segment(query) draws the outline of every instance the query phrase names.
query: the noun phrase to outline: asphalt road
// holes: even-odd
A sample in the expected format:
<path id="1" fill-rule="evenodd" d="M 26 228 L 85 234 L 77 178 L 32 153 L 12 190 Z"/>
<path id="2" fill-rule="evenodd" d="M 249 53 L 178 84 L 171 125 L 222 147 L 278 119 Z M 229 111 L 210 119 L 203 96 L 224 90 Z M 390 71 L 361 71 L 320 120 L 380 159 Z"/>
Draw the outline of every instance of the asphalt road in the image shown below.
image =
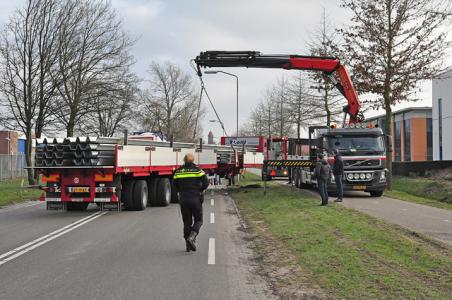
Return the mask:
<path id="1" fill-rule="evenodd" d="M 242 230 L 230 198 L 217 191 L 214 196 L 207 196 L 204 205 L 204 225 L 198 240 L 198 252 L 185 253 L 185 243 L 182 238 L 182 226 L 178 204 L 167 207 L 151 207 L 142 212 L 114 212 L 100 213 L 93 207 L 89 211 L 79 213 L 55 211 L 46 211 L 43 204 L 32 202 L 0 210 L 0 299 L 267 299 L 272 297 L 265 280 L 257 274 L 246 232 Z"/>
<path id="2" fill-rule="evenodd" d="M 346 192 L 344 200 L 341 204 L 347 207 L 363 212 L 367 214 L 384 220 L 390 223 L 396 224 L 416 232 L 424 234 L 452 246 L 452 211 L 395 199 L 387 197 L 370 197 L 368 193 L 360 192 Z M 257 169 L 249 169 L 250 172 L 257 175 L 260 175 L 261 170 Z M 281 184 L 287 184 L 287 178 L 280 180 L 274 181 Z M 317 197 L 321 198 L 315 190 L 306 190 Z M 330 197 L 330 204 L 336 197 Z"/>

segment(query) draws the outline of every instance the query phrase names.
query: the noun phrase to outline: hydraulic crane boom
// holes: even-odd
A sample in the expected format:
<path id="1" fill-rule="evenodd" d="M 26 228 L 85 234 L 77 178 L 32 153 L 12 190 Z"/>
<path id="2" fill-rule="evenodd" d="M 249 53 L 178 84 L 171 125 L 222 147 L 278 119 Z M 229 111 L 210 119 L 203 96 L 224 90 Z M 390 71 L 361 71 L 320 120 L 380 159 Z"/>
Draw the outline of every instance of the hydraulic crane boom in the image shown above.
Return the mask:
<path id="1" fill-rule="evenodd" d="M 202 76 L 201 67 L 236 67 L 259 68 L 272 68 L 322 71 L 324 75 L 330 79 L 336 87 L 347 100 L 349 104 L 343 108 L 344 113 L 349 114 L 349 123 L 356 123 L 361 122 L 363 118 L 359 115 L 360 103 L 348 73 L 345 68 L 337 58 L 329 57 L 320 57 L 293 55 L 265 55 L 255 51 L 208 51 L 200 53 L 195 59 L 198 69 L 198 75 Z M 332 74 L 336 72 L 338 79 Z"/>

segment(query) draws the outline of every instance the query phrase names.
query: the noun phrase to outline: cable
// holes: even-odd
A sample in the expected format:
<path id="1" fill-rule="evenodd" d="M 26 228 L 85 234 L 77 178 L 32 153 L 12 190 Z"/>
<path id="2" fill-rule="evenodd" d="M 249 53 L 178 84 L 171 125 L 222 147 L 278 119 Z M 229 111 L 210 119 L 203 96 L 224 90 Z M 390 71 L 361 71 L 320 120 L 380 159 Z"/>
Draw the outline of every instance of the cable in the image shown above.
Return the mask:
<path id="1" fill-rule="evenodd" d="M 203 91 L 207 98 L 215 114 L 217 119 L 219 122 L 226 137 L 228 137 L 228 135 L 224 127 L 224 125 L 216 110 L 214 105 L 205 87 L 204 81 L 203 81 L 202 77 L 202 73 L 196 68 L 194 64 L 193 58 L 190 62 L 190 64 L 198 76 L 199 79 L 201 84 L 201 89 L 200 98 L 198 106 L 198 110 L 197 115 L 196 124 L 198 123 L 199 113 L 202 95 Z M 196 133 L 196 132 L 196 125 L 194 132 L 194 137 Z"/>

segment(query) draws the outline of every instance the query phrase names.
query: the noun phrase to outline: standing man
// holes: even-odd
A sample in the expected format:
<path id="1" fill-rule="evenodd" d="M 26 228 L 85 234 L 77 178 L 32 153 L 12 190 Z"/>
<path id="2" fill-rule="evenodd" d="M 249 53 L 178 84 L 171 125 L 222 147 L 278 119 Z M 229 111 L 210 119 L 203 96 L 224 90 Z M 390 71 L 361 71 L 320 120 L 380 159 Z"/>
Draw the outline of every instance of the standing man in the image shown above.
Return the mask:
<path id="1" fill-rule="evenodd" d="M 335 159 L 333 167 L 333 172 L 335 179 L 337 189 L 337 193 L 338 197 L 335 201 L 336 202 L 342 202 L 343 200 L 343 184 L 344 166 L 343 162 L 342 157 L 339 151 L 336 149 L 335 151 L 334 149 Z"/>
<path id="2" fill-rule="evenodd" d="M 196 238 L 203 223 L 203 211 L 202 207 L 203 199 L 203 192 L 209 185 L 207 177 L 204 172 L 194 164 L 194 158 L 193 154 L 189 153 L 184 156 L 184 165 L 182 166 L 174 172 L 173 181 L 173 185 L 178 193 L 182 217 L 184 225 L 184 238 L 186 241 L 186 251 L 196 251 Z"/>
<path id="3" fill-rule="evenodd" d="M 321 205 L 325 207 L 328 203 L 328 198 L 327 185 L 331 168 L 330 167 L 326 158 L 324 158 L 323 154 L 319 154 L 318 157 L 318 161 L 315 168 L 315 176 L 317 180 L 318 187 L 322 202 Z"/>

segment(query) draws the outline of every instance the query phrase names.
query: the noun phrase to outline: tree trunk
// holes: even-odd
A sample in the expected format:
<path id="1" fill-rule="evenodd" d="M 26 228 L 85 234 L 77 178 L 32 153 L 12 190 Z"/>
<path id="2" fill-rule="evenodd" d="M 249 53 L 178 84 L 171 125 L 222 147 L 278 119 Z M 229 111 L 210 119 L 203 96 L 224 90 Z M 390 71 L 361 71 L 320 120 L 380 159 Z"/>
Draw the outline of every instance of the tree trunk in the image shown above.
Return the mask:
<path id="1" fill-rule="evenodd" d="M 328 88 L 326 82 L 324 85 L 324 102 L 326 114 L 327 120 L 327 125 L 329 128 L 331 121 L 331 112 L 329 108 L 328 97 Z"/>
<path id="2" fill-rule="evenodd" d="M 32 165 L 32 129 L 30 128 L 26 128 L 26 133 L 25 131 L 26 136 L 25 153 L 26 165 L 29 167 L 33 166 Z M 29 185 L 34 185 L 35 183 L 35 179 L 33 169 L 27 169 L 27 172 Z"/>
<path id="3" fill-rule="evenodd" d="M 389 94 L 387 98 L 385 94 L 385 100 L 386 106 L 385 104 L 386 118 L 386 124 L 385 133 L 390 136 L 391 136 L 392 139 L 392 128 L 393 124 L 392 119 L 392 109 L 390 105 Z M 387 148 L 386 151 L 386 162 L 388 171 L 387 178 L 387 188 L 388 190 L 392 190 L 392 152 L 389 152 Z"/>

